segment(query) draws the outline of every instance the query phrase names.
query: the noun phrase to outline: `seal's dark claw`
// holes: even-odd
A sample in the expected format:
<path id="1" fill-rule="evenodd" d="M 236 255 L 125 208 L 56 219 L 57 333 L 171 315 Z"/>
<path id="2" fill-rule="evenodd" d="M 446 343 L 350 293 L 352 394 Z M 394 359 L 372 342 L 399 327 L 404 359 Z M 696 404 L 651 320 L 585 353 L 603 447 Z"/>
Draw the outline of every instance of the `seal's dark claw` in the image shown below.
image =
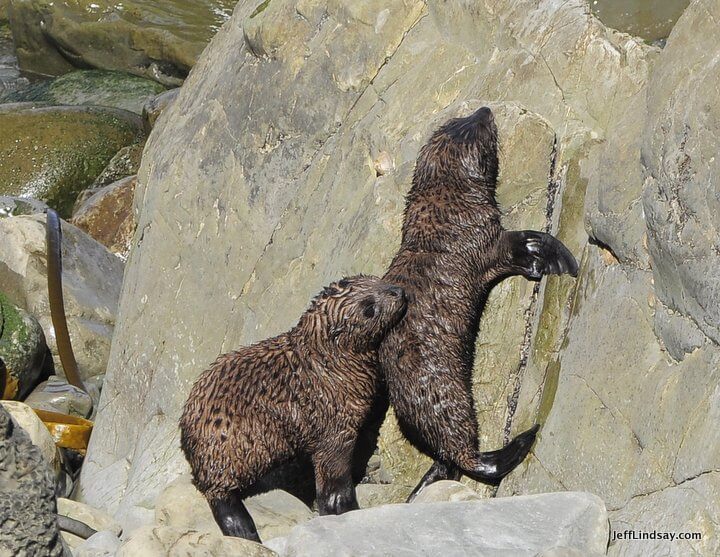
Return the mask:
<path id="1" fill-rule="evenodd" d="M 578 271 L 578 265 L 575 258 L 564 244 L 549 234 L 542 232 L 528 230 L 507 232 L 511 248 L 512 265 L 519 270 L 521 274 L 530 279 L 537 280 L 548 274 L 568 274 L 576 278 Z"/>

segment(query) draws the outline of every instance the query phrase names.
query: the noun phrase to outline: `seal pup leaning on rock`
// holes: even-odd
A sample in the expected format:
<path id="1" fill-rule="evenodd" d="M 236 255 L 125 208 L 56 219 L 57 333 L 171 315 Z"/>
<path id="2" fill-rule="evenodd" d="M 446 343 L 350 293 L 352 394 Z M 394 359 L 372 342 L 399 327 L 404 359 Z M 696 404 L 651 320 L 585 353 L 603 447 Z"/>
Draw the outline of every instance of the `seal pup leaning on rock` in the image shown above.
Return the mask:
<path id="1" fill-rule="evenodd" d="M 274 487 L 267 480 L 278 468 L 309 456 L 314 469 L 319 514 L 339 514 L 358 507 L 354 486 L 358 480 L 353 471 L 358 435 L 376 398 L 381 380 L 377 350 L 381 341 L 402 318 L 407 308 L 403 289 L 374 277 L 360 275 L 338 281 L 325 288 L 314 300 L 293 329 L 280 335 L 220 356 L 196 381 L 185 404 L 180 422 L 182 448 L 190 464 L 195 484 L 207 499 L 223 534 L 260 541 L 255 525 L 243 502 L 244 498 Z"/>
<path id="2" fill-rule="evenodd" d="M 516 274 L 535 281 L 547 274 L 577 274 L 577 261 L 562 243 L 549 234 L 535 231 L 508 231 L 503 229 L 495 196 L 498 173 L 497 130 L 491 110 L 484 106 L 468 117 L 451 119 L 438 129 L 422 149 L 417 160 L 411 189 L 406 200 L 401 246 L 383 279 L 404 287 L 408 302 L 407 316 L 389 334 L 380 347 L 380 362 L 386 377 L 390 400 L 403 433 L 416 448 L 433 458 L 435 462 L 411 495 L 409 501 L 424 486 L 441 479 L 457 479 L 464 474 L 480 482 L 496 484 L 526 457 L 534 441 L 538 425 L 519 435 L 501 450 L 479 452 L 477 422 L 471 387 L 471 378 L 476 338 L 483 309 L 493 284 Z"/>

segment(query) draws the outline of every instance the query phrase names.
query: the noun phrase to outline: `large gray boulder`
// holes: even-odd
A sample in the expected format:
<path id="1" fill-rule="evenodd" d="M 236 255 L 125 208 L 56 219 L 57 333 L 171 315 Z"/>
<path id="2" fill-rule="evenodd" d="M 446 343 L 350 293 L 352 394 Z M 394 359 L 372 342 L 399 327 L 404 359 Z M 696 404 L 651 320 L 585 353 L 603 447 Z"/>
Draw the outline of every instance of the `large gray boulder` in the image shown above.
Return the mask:
<path id="1" fill-rule="evenodd" d="M 81 482 L 81 496 L 91 503 L 130 517 L 134 508 L 152 508 L 152 501 L 168 479 L 187 471 L 178 447 L 177 418 L 192 381 L 219 352 L 286 330 L 297 319 L 314 291 L 327 281 L 352 272 L 382 273 L 398 244 L 403 202 L 418 151 L 432 129 L 444 120 L 490 101 L 499 116 L 503 162 L 499 194 L 508 226 L 551 227 L 577 254 L 585 243 L 582 208 L 584 183 L 578 169 L 603 136 L 605 123 L 641 91 L 651 49 L 630 37 L 613 33 L 593 19 L 584 3 L 502 1 L 489 11 L 462 4 L 438 4 L 409 0 L 403 3 L 274 0 L 256 13 L 254 2 L 242 2 L 199 61 L 174 102 L 159 119 L 146 146 L 135 199 L 140 216 L 123 288 L 123 315 L 111 355 L 111 370 Z M 476 394 L 481 402 L 482 446 L 501 446 L 513 415 L 505 400 L 515 398 L 533 330 L 543 307 L 544 290 L 517 278 L 494 293 L 479 346 Z M 383 468 L 398 485 L 413 486 L 428 463 L 407 446 L 391 420 L 383 431 Z M 567 277 L 549 279 L 551 322 L 545 325 L 547 353 L 559 346 L 574 282 Z"/>
<path id="2" fill-rule="evenodd" d="M 288 329 L 321 285 L 348 272 L 382 273 L 397 247 L 405 194 L 419 148 L 437 123 L 487 102 L 495 110 L 501 130 L 502 166 L 498 195 L 507 226 L 544 228 L 556 234 L 582 260 L 580 278 L 551 277 L 536 285 L 516 278 L 494 290 L 482 322 L 473 381 L 483 449 L 498 448 L 507 437 L 537 421 L 544 425 L 531 458 L 499 488 L 501 495 L 566 490 L 591 491 L 606 500 L 612 521 L 650 529 L 660 521 L 703 531 L 702 543 L 678 542 L 667 551 L 718 553 L 717 436 L 718 329 L 716 168 L 719 47 L 711 27 L 717 18 L 717 1 L 695 0 L 680 19 L 664 51 L 600 24 L 582 0 L 500 0 L 496 2 L 374 2 L 273 0 L 258 11 L 254 2 L 240 1 L 233 16 L 213 40 L 173 102 L 158 120 L 145 148 L 135 199 L 140 218 L 128 264 L 107 382 L 80 486 L 81 497 L 127 521 L 148 511 L 167 481 L 188 471 L 178 447 L 177 419 L 191 383 L 217 354 Z M 379 473 L 397 488 L 386 493 L 397 498 L 416 482 L 429 462 L 407 445 L 391 418 L 382 429 Z M 615 553 L 638 551 L 638 542 L 621 540 L 610 548 Z"/>
<path id="3" fill-rule="evenodd" d="M 515 557 L 534 557 L 544 551 L 559 547 L 578 551 L 580 555 L 605 554 L 609 532 L 607 514 L 603 503 L 598 497 L 585 493 L 569 492 L 486 500 L 404 505 L 390 505 L 352 512 L 337 517 L 321 517 L 294 528 L 286 538 L 278 538 L 266 543 L 282 557 L 331 557 L 340 556 L 367 557 L 380 555 L 464 557 L 470 555 L 511 555 Z"/>

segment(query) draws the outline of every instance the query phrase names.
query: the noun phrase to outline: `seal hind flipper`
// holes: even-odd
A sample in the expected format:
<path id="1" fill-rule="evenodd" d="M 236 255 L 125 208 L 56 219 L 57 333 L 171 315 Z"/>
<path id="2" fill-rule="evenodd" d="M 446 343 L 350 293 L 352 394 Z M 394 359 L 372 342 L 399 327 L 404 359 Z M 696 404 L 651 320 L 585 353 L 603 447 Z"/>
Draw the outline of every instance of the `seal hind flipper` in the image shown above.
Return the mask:
<path id="1" fill-rule="evenodd" d="M 528 430 L 518 435 L 503 448 L 495 451 L 476 453 L 475 457 L 470 459 L 466 462 L 459 463 L 464 474 L 479 482 L 492 485 L 496 485 L 525 459 L 529 453 L 535 440 L 539 425 L 537 424 Z"/>
<path id="2" fill-rule="evenodd" d="M 578 264 L 575 258 L 565 245 L 550 234 L 537 231 L 525 230 L 523 231 L 503 231 L 501 241 L 504 245 L 510 258 L 509 266 L 511 274 L 520 274 L 532 280 L 538 280 L 549 274 L 569 274 L 576 278 L 578 271 Z"/>
<path id="3" fill-rule="evenodd" d="M 210 505 L 213 515 L 224 536 L 232 536 L 242 538 L 261 543 L 254 520 L 245 506 L 243 502 L 243 496 L 236 491 L 230 491 L 225 497 L 211 500 Z"/>
<path id="4" fill-rule="evenodd" d="M 459 468 L 452 464 L 437 460 L 435 460 L 430 468 L 413 490 L 405 502 L 410 504 L 422 490 L 429 485 L 438 481 L 445 480 L 451 480 L 458 481 L 463 474 Z"/>

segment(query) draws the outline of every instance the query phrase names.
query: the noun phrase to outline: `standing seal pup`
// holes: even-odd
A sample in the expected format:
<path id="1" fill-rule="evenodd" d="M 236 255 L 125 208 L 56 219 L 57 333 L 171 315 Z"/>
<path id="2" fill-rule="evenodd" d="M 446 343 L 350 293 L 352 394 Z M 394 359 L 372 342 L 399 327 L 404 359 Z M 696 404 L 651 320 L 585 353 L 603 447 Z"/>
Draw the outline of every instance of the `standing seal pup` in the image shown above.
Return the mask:
<path id="1" fill-rule="evenodd" d="M 403 289 L 374 277 L 359 275 L 333 283 L 318 295 L 293 329 L 278 336 L 221 356 L 201 375 L 192 388 L 180 419 L 181 445 L 191 467 L 195 484 L 208 500 L 216 521 L 224 534 L 259 541 L 256 527 L 243 502 L 244 498 L 271 488 L 266 479 L 284 465 L 309 458 L 314 468 L 316 494 L 320 514 L 338 514 L 358 507 L 354 486 L 358 479 L 354 472 L 353 459 L 357 458 L 356 441 L 376 399 L 381 378 L 377 350 L 384 337 L 403 317 L 406 307 Z"/>
<path id="2" fill-rule="evenodd" d="M 538 426 L 518 435 L 502 450 L 479 453 L 477 423 L 471 387 L 471 378 L 476 338 L 483 309 L 492 286 L 507 277 L 521 275 L 535 281 L 547 274 L 577 274 L 577 261 L 563 244 L 549 234 L 533 231 L 508 231 L 503 229 L 495 196 L 498 171 L 497 131 L 491 110 L 484 106 L 468 117 L 451 119 L 436 131 L 421 151 L 417 160 L 411 189 L 406 200 L 401 246 L 383 279 L 404 287 L 408 302 L 407 316 L 381 343 L 380 358 L 392 404 L 402 432 L 415 447 L 436 461 L 410 496 L 410 501 L 422 487 L 440 479 L 458 479 L 462 473 L 477 481 L 495 485 L 526 457 L 534 441 Z"/>

